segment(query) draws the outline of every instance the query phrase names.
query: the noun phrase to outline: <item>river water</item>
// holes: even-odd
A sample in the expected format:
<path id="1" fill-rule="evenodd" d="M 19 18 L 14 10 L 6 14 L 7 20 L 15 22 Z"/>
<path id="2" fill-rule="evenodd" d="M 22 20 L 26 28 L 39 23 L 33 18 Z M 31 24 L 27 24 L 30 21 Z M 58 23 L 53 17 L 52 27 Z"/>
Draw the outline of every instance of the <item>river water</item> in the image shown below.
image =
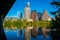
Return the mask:
<path id="1" fill-rule="evenodd" d="M 24 40 L 24 30 L 22 30 L 22 34 L 21 36 L 18 32 L 18 30 L 14 30 L 16 31 L 12 30 L 6 31 L 5 28 L 4 30 L 7 40 Z M 51 36 L 49 34 L 47 38 L 43 38 L 45 37 L 42 35 L 39 36 L 38 34 L 36 38 L 34 38 L 31 36 L 30 35 L 30 40 L 51 40 Z"/>

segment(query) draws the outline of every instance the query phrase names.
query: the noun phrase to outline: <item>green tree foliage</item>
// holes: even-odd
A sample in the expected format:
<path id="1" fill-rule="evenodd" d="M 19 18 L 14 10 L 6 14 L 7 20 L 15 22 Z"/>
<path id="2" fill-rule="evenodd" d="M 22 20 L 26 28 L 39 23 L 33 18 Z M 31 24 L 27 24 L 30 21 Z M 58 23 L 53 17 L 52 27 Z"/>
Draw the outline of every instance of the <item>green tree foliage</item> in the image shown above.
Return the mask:
<path id="1" fill-rule="evenodd" d="M 9 27 L 13 26 L 14 27 L 21 28 L 24 27 L 22 28 L 33 27 L 43 27 L 48 28 L 50 24 L 50 22 L 48 21 L 28 21 L 20 19 L 20 20 L 15 21 L 10 19 L 11 20 L 5 21 L 4 19 L 4 23 L 5 25 L 3 26 Z"/>
<path id="2" fill-rule="evenodd" d="M 7 23 L 9 23 L 5 20 L 3 20 L 3 26 L 4 28 L 7 27 Z"/>
<path id="3" fill-rule="evenodd" d="M 5 27 L 10 28 L 11 26 L 11 19 L 7 20 L 3 20 L 3 25 L 5 29 Z"/>
<path id="4" fill-rule="evenodd" d="M 11 19 L 9 19 L 7 25 L 9 29 L 11 26 Z"/>
<path id="5" fill-rule="evenodd" d="M 60 5 L 60 2 L 58 1 L 54 1 L 50 4 L 53 5 L 54 5 L 58 8 L 56 8 L 57 10 L 53 12 L 50 13 L 54 15 L 55 15 L 55 21 L 53 18 L 51 24 L 51 28 L 60 28 L 60 20 L 59 22 L 60 18 L 60 7 L 59 9 Z"/>
<path id="6" fill-rule="evenodd" d="M 50 4 L 53 5 L 56 7 L 56 11 L 52 12 L 51 15 L 52 13 L 55 17 L 55 21 L 53 18 L 51 24 L 51 29 L 54 29 L 55 27 L 56 31 L 55 32 L 51 31 L 52 36 L 52 40 L 59 40 L 60 38 L 59 39 L 60 35 L 60 30 L 56 30 L 59 29 L 60 29 L 60 2 L 57 0 L 58 1 L 54 1 Z"/>
<path id="7" fill-rule="evenodd" d="M 39 24 L 40 27 L 45 28 L 49 28 L 50 24 L 50 22 L 48 21 L 40 21 Z"/>
<path id="8" fill-rule="evenodd" d="M 60 2 L 58 1 L 54 1 L 50 4 L 53 5 L 57 6 L 55 7 L 60 7 Z"/>

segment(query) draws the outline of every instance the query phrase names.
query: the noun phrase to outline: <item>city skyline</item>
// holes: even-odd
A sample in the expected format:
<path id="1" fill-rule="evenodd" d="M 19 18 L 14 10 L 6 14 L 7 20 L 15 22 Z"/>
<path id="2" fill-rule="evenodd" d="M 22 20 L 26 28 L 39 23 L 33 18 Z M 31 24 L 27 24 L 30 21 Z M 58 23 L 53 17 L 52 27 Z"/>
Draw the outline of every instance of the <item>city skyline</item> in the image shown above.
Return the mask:
<path id="1" fill-rule="evenodd" d="M 27 2 L 30 2 L 30 12 L 34 10 L 36 10 L 38 14 L 38 12 L 44 13 L 42 12 L 45 10 L 47 10 L 49 16 L 52 17 L 53 17 L 50 13 L 51 11 L 55 11 L 56 9 L 52 6 L 49 4 L 53 1 L 51 0 L 40 0 L 42 1 L 36 0 L 31 0 L 33 1 L 29 0 L 16 0 L 16 1 L 8 13 L 7 16 L 13 17 L 14 16 L 18 17 L 18 12 L 21 12 L 24 18 L 24 7 L 26 6 Z M 38 5 L 39 4 L 41 5 Z"/>

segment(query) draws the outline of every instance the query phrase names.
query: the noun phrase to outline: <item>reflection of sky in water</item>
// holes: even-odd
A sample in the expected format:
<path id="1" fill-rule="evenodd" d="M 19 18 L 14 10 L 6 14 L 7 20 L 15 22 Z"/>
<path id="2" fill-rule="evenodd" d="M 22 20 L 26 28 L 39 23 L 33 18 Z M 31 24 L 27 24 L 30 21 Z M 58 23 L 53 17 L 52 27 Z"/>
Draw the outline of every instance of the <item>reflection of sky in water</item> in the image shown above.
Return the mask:
<path id="1" fill-rule="evenodd" d="M 18 34 L 18 30 L 14 31 L 15 30 L 9 30 L 7 33 L 4 29 L 7 39 L 10 40 L 24 40 L 24 29 L 22 35 L 20 35 Z M 44 38 L 42 34 L 41 36 L 38 36 L 35 38 L 30 37 L 31 40 L 51 40 L 51 37 L 49 35 L 48 38 Z"/>
<path id="2" fill-rule="evenodd" d="M 48 38 L 44 38 L 42 34 L 41 36 L 37 36 L 36 38 L 32 38 L 31 36 L 31 40 L 51 40 L 51 37 L 49 35 Z"/>

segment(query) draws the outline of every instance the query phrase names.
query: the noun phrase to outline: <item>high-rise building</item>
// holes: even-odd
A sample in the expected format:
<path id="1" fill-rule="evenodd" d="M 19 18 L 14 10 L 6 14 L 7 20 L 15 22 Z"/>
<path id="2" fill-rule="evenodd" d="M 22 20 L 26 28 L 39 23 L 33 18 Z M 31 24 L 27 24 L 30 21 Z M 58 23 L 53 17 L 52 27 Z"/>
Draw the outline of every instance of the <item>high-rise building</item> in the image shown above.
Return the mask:
<path id="1" fill-rule="evenodd" d="M 38 17 L 38 20 L 41 20 L 42 13 L 40 12 L 37 13 Z"/>
<path id="2" fill-rule="evenodd" d="M 19 10 L 17 13 L 19 18 L 21 19 L 22 18 L 22 14 Z"/>
<path id="3" fill-rule="evenodd" d="M 33 10 L 31 14 L 31 19 L 35 21 L 36 20 L 38 20 L 38 16 L 36 12 L 36 10 Z"/>
<path id="4" fill-rule="evenodd" d="M 45 9 L 42 15 L 41 20 L 47 21 L 51 21 L 51 19 L 49 15 L 48 15 L 46 10 Z"/>
<path id="5" fill-rule="evenodd" d="M 30 2 L 27 2 L 27 5 L 24 9 L 24 19 L 30 19 Z"/>

